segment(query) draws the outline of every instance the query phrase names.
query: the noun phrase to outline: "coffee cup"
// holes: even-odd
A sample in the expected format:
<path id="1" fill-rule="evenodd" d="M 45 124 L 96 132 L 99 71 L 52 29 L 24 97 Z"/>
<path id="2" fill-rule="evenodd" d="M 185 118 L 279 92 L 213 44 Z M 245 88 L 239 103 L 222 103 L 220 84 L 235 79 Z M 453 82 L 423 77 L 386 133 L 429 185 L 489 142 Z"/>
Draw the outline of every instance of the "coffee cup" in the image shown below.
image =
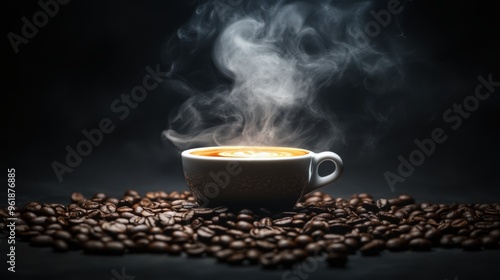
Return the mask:
<path id="1" fill-rule="evenodd" d="M 243 208 L 291 208 L 307 193 L 311 192 L 336 180 L 341 176 L 343 169 L 342 159 L 335 153 L 328 151 L 316 153 L 305 149 L 286 147 L 248 146 L 219 146 L 190 149 L 182 152 L 181 156 L 184 174 L 187 184 L 201 207 L 208 207 L 225 206 Z M 325 161 L 332 161 L 335 165 L 335 170 L 325 176 L 319 176 L 318 171 L 319 165 Z"/>

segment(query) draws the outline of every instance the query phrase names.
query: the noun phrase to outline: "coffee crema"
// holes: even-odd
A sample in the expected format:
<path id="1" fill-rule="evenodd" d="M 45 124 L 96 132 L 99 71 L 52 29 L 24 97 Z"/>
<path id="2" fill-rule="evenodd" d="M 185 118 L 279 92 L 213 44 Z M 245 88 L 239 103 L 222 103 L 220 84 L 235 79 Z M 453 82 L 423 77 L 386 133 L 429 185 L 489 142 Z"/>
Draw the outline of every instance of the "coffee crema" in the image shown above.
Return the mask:
<path id="1" fill-rule="evenodd" d="M 304 150 L 292 148 L 280 147 L 217 147 L 219 148 L 208 149 L 204 149 L 192 152 L 190 153 L 194 155 L 216 157 L 239 158 L 274 158 L 287 157 L 300 156 L 308 154 L 308 152 Z"/>

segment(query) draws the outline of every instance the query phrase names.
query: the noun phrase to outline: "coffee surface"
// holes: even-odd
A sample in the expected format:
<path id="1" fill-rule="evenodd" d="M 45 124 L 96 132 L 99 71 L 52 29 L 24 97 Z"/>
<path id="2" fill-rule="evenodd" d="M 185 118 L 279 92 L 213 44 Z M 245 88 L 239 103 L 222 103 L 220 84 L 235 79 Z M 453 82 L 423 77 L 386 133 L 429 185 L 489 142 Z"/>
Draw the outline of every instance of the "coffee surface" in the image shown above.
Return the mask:
<path id="1" fill-rule="evenodd" d="M 191 154 L 195 155 L 217 157 L 245 158 L 272 158 L 287 157 L 300 156 L 308 154 L 308 152 L 304 150 L 292 148 L 274 147 L 217 147 L 219 148 L 207 149 L 192 152 Z"/>

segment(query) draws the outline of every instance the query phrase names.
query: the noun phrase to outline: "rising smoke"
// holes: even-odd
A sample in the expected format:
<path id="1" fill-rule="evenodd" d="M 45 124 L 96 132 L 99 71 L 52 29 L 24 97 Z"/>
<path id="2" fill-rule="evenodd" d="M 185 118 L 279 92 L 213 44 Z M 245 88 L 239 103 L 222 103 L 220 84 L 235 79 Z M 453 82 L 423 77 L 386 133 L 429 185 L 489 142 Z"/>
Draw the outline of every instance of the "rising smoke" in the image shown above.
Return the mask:
<path id="1" fill-rule="evenodd" d="M 222 7 L 217 5 L 218 1 L 201 4 L 189 22 L 178 30 L 177 35 L 168 42 L 166 55 L 172 68 L 169 74 L 170 90 L 184 94 L 188 98 L 175 114 L 171 116 L 169 128 L 162 135 L 181 150 L 192 147 L 222 145 L 270 145 L 300 147 L 315 150 L 328 150 L 335 144 L 345 141 L 345 126 L 319 97 L 322 89 L 346 81 L 365 86 L 381 77 L 391 69 L 397 69 L 394 60 L 374 46 L 364 32 L 371 5 L 370 1 L 340 1 L 310 1 L 306 2 L 288 1 L 248 1 L 239 5 Z"/>

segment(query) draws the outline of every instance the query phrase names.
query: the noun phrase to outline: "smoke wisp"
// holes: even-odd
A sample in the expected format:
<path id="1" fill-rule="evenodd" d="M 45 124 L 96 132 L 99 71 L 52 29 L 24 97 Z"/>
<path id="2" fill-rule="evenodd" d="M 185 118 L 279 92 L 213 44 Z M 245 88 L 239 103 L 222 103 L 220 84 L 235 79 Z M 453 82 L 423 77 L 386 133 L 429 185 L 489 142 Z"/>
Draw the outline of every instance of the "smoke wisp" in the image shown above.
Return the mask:
<path id="1" fill-rule="evenodd" d="M 330 85 L 347 80 L 359 84 L 365 84 L 382 76 L 396 65 L 390 57 L 373 46 L 363 33 L 371 5 L 369 1 L 335 4 L 330 1 L 295 2 L 291 1 L 249 1 L 221 12 L 214 3 L 205 3 L 199 6 L 190 21 L 182 27 L 168 44 L 166 54 L 172 67 L 169 73 L 170 89 L 184 94 L 188 98 L 171 117 L 169 128 L 163 132 L 163 136 L 181 150 L 192 147 L 222 145 L 253 145 L 302 147 L 314 150 L 329 150 L 337 143 L 344 141 L 344 126 L 327 105 L 321 103 L 320 94 L 335 94 L 335 92 L 320 92 Z"/>

